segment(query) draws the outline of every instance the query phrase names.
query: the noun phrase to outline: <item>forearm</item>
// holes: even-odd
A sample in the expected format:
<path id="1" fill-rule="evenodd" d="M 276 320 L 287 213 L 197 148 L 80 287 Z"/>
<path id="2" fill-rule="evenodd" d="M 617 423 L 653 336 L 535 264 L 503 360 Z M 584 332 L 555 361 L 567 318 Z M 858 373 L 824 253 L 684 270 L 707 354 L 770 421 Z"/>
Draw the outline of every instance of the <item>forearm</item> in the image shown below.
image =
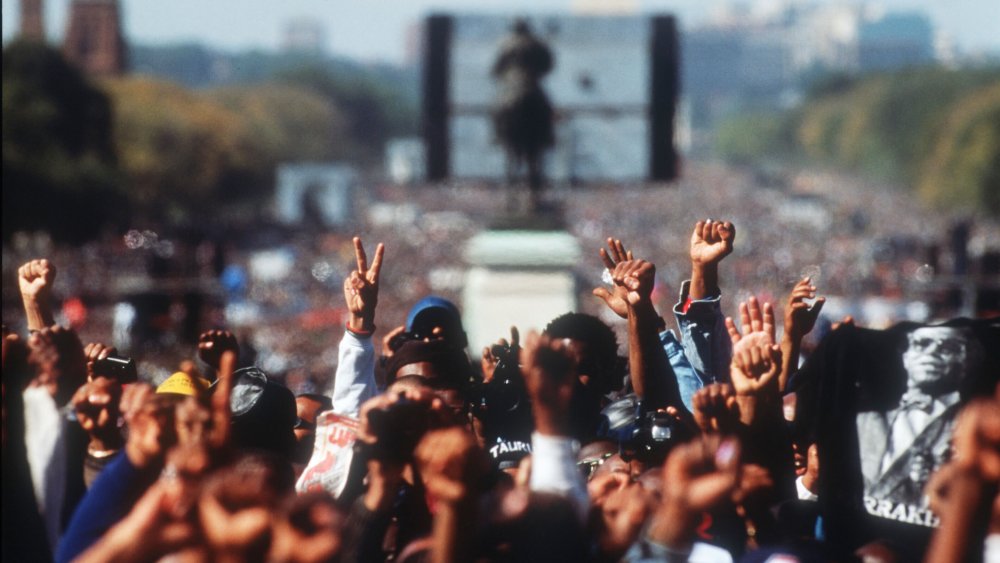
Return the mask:
<path id="1" fill-rule="evenodd" d="M 55 321 L 49 298 L 46 296 L 40 295 L 36 296 L 22 295 L 28 330 L 35 331 L 55 325 Z"/>
<path id="2" fill-rule="evenodd" d="M 469 498 L 456 503 L 440 503 L 434 518 L 432 536 L 433 536 L 432 563 L 453 563 L 471 560 L 473 540 L 472 534 L 463 532 L 463 530 L 475 530 L 475 505 Z"/>
<path id="3" fill-rule="evenodd" d="M 994 494 L 986 494 L 982 482 L 966 470 L 959 472 L 957 478 L 952 479 L 949 485 L 947 503 L 941 512 L 941 523 L 932 538 L 924 560 L 928 562 L 943 561 L 964 561 L 970 554 L 970 548 L 975 545 L 977 550 L 982 546 L 981 539 L 982 526 L 978 520 L 986 520 L 983 508 L 984 499 L 994 499 L 996 490 L 988 491 Z"/>
<path id="4" fill-rule="evenodd" d="M 665 499 L 663 505 L 657 510 L 653 517 L 647 532 L 648 539 L 675 551 L 685 551 L 690 550 L 694 542 L 698 521 L 698 515 L 692 513 L 676 503 Z"/>
<path id="5" fill-rule="evenodd" d="M 797 338 L 786 333 L 783 337 L 780 345 L 782 353 L 782 368 L 778 378 L 779 389 L 784 391 L 791 376 L 798 367 L 801 345 L 801 338 Z"/>
<path id="6" fill-rule="evenodd" d="M 717 295 L 719 291 L 718 276 L 718 263 L 712 263 L 704 264 L 696 262 L 692 262 L 692 269 L 689 295 L 692 300 L 696 300 Z"/>

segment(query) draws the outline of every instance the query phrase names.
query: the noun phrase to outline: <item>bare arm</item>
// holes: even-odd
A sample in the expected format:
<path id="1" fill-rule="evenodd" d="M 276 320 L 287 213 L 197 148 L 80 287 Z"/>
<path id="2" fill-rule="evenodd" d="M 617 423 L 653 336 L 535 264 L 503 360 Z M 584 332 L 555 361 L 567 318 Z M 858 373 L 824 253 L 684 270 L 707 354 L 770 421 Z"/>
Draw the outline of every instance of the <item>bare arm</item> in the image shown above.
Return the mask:
<path id="1" fill-rule="evenodd" d="M 629 330 L 629 359 L 631 380 L 636 393 L 650 408 L 663 408 L 667 406 L 683 407 L 676 381 L 659 338 L 660 319 L 652 303 L 651 295 L 655 279 L 655 267 L 652 263 L 641 260 L 630 260 L 617 264 L 613 277 L 616 284 L 625 287 Z"/>
<path id="2" fill-rule="evenodd" d="M 802 338 L 811 331 L 825 302 L 825 298 L 821 297 L 816 299 L 815 303 L 810 307 L 804 300 L 816 298 L 816 287 L 812 285 L 810 278 L 806 277 L 795 285 L 789 297 L 785 312 L 784 330 L 781 342 L 781 347 L 783 358 L 782 370 L 779 376 L 779 389 L 784 390 L 791 375 L 797 369 L 799 360 Z"/>
<path id="3" fill-rule="evenodd" d="M 692 300 L 702 299 L 719 294 L 719 285 L 718 266 L 721 261 L 732 252 L 736 233 L 734 226 L 729 222 L 707 220 L 697 222 L 691 238 L 690 253 L 692 265 L 691 281 L 689 295 Z"/>

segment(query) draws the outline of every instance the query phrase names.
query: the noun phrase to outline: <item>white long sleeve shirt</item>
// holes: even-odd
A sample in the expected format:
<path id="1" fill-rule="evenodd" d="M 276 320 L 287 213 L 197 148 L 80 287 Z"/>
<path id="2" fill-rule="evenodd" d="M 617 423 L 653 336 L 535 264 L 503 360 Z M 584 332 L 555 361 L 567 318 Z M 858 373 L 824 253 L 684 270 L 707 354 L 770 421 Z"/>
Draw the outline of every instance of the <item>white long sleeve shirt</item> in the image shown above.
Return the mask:
<path id="1" fill-rule="evenodd" d="M 334 413 L 357 418 L 362 404 L 376 395 L 377 391 L 374 374 L 375 364 L 375 352 L 371 336 L 358 336 L 347 329 L 339 345 L 338 354 L 338 364 L 333 385 L 332 400 Z"/>

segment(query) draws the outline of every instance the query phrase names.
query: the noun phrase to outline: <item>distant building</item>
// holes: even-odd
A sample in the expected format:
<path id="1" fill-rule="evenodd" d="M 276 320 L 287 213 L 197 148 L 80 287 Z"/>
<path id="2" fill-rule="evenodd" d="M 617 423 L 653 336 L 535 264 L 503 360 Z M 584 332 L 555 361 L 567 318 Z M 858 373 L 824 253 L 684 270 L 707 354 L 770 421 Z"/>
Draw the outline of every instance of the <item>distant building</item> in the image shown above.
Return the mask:
<path id="1" fill-rule="evenodd" d="M 20 0 L 20 38 L 36 41 L 45 41 L 44 18 L 44 5 L 43 0 Z"/>
<path id="2" fill-rule="evenodd" d="M 913 12 L 886 13 L 880 18 L 862 22 L 859 27 L 858 38 L 858 68 L 862 71 L 888 70 L 931 63 L 934 59 L 934 32 L 930 21 L 925 14 Z"/>
<path id="3" fill-rule="evenodd" d="M 307 164 L 286 164 L 279 166 L 277 173 L 277 183 L 274 206 L 275 217 L 282 223 L 296 225 L 312 222 L 325 227 L 341 226 L 347 224 L 353 216 L 353 195 L 357 182 L 357 174 L 355 169 L 349 165 L 328 163 L 311 163 Z"/>
<path id="4" fill-rule="evenodd" d="M 691 125 L 696 129 L 710 128 L 718 119 L 748 108 L 786 107 L 801 97 L 800 88 L 810 78 L 829 72 L 858 72 L 883 71 L 930 63 L 935 60 L 935 38 L 932 24 L 925 14 L 917 12 L 881 12 L 863 3 L 834 2 L 827 4 L 809 4 L 790 0 L 755 4 L 725 4 L 716 9 L 706 25 L 684 31 L 681 36 L 683 98 L 690 108 Z M 945 56 L 948 51 L 945 44 L 937 51 Z"/>
<path id="5" fill-rule="evenodd" d="M 289 21 L 285 26 L 282 44 L 284 51 L 319 55 L 325 53 L 328 40 L 327 30 L 321 22 L 312 18 L 300 18 Z"/>
<path id="6" fill-rule="evenodd" d="M 127 66 L 125 41 L 122 34 L 119 4 L 116 0 L 73 0 L 71 4 L 68 25 L 63 46 L 64 56 L 88 74 L 98 76 L 115 76 L 124 73 Z"/>

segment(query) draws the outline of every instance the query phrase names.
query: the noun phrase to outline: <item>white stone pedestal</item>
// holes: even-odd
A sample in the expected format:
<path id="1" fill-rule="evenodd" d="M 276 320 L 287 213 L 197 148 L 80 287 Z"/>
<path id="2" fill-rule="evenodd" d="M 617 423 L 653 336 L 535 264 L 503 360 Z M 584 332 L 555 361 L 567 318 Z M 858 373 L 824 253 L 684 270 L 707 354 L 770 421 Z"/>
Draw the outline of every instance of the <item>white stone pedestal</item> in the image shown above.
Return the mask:
<path id="1" fill-rule="evenodd" d="M 500 338 L 510 338 L 509 326 L 517 326 L 523 336 L 532 329 L 541 331 L 550 320 L 561 314 L 577 309 L 576 285 L 572 269 L 581 258 L 581 249 L 575 238 L 565 232 L 554 231 L 498 230 L 483 232 L 469 240 L 465 248 L 465 259 L 469 265 L 462 302 L 470 353 L 476 358 L 483 347 L 493 344 Z"/>

